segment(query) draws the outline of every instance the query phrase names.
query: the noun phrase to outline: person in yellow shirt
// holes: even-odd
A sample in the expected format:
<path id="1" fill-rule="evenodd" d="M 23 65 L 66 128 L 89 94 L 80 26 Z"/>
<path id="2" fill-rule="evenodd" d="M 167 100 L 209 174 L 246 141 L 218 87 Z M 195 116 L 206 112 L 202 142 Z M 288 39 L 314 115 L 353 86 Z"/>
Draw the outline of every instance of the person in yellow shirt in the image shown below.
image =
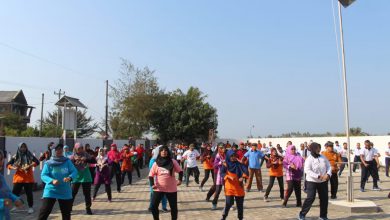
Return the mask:
<path id="1" fill-rule="evenodd" d="M 341 164 L 337 164 L 343 161 L 342 160 L 340 154 L 335 151 L 334 148 L 334 144 L 331 142 L 329 141 L 325 144 L 326 150 L 321 153 L 327 158 L 330 163 L 332 172 L 332 174 L 329 181 L 331 186 L 331 199 L 335 199 L 337 198 L 338 184 L 338 176 L 337 174 L 339 170 L 339 168 Z"/>

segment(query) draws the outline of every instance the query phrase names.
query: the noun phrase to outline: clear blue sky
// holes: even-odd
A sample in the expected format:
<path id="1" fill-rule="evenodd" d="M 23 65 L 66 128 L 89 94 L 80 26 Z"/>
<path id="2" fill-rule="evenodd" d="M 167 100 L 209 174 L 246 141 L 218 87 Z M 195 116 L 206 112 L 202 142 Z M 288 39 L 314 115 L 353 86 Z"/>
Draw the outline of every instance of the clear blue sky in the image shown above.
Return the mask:
<path id="1" fill-rule="evenodd" d="M 269 1 L 247 1 L 207 0 L 185 1 L 174 0 L 162 1 L 3 1 L 0 10 L 0 90 L 23 90 L 29 103 L 36 107 L 33 113 L 33 122 L 40 118 L 40 99 L 42 91 L 46 96 L 45 112 L 52 110 L 56 97 L 52 92 L 61 88 L 69 95 L 77 97 L 89 107 L 89 113 L 98 121 L 104 117 L 104 82 L 107 78 L 111 84 L 119 77 L 121 56 L 139 67 L 147 66 L 155 71 L 161 86 L 169 91 L 178 88 L 186 90 L 191 86 L 199 87 L 208 97 L 207 101 L 218 109 L 220 137 L 248 137 L 251 125 L 255 126 L 252 132 L 254 136 L 285 133 L 290 131 L 329 132 L 340 132 L 344 130 L 343 119 L 342 80 L 338 61 L 331 0 Z M 390 132 L 389 73 L 390 43 L 390 0 L 369 1 L 359 0 L 344 11 L 344 27 L 350 97 L 351 126 L 359 126 L 369 133 L 384 134 Z"/>

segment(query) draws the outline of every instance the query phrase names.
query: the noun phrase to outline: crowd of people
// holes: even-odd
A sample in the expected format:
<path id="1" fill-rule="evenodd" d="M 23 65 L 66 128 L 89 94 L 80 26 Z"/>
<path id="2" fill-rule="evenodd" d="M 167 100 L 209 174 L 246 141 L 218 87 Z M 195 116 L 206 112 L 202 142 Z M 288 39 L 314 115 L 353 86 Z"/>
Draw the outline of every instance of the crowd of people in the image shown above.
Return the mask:
<path id="1" fill-rule="evenodd" d="M 278 181 L 281 206 L 286 208 L 290 196 L 295 193 L 296 207 L 302 207 L 297 217 L 304 220 L 311 207 L 318 191 L 320 203 L 320 219 L 327 219 L 328 203 L 328 187 L 330 183 L 330 199 L 337 199 L 339 180 L 348 161 L 348 154 L 353 155 L 354 162 L 361 162 L 353 165 L 353 173 L 358 167 L 361 171 L 361 193 L 366 191 L 366 184 L 371 175 L 373 184 L 372 190 L 378 191 L 379 176 L 378 172 L 380 155 L 371 141 L 366 140 L 362 149 L 358 143 L 354 150 L 350 152 L 346 143 L 341 147 L 338 142 L 327 142 L 322 150 L 320 144 L 313 142 L 300 144 L 299 149 L 289 141 L 284 149 L 279 144 L 275 147 L 271 144 L 242 142 L 237 145 L 233 143 L 203 144 L 198 149 L 195 144 L 187 145 L 183 144 L 155 145 L 147 149 L 142 145 L 135 146 L 127 143 L 120 150 L 115 143 L 108 147 L 91 149 L 89 145 L 75 144 L 71 152 L 70 147 L 59 144 L 50 143 L 45 153 L 38 159 L 28 149 L 27 144 L 21 142 L 16 153 L 8 162 L 6 167 L 14 171 L 12 192 L 0 173 L 0 202 L 5 209 L 0 209 L 0 214 L 9 219 L 9 208 L 23 206 L 24 202 L 19 198 L 23 188 L 26 195 L 29 215 L 34 212 L 33 206 L 34 202 L 33 193 L 34 180 L 33 168 L 44 162 L 41 178 L 44 184 L 41 207 L 39 211 L 38 219 L 48 219 L 54 205 L 58 201 L 63 219 L 71 219 L 73 203 L 81 186 L 84 197 L 86 214 L 92 215 L 92 205 L 102 184 L 104 184 L 108 202 L 112 201 L 111 182 L 115 175 L 117 193 L 121 192 L 126 176 L 130 185 L 133 181 L 133 170 L 140 179 L 140 170 L 145 166 L 149 168 L 150 198 L 149 210 L 155 219 L 159 219 L 159 206 L 161 202 L 163 212 L 168 212 L 167 203 L 169 204 L 172 219 L 178 219 L 178 186 L 184 181 L 186 188 L 190 185 L 191 175 L 201 192 L 207 191 L 205 200 L 211 203 L 211 210 L 217 209 L 218 201 L 223 188 L 224 189 L 225 203 L 221 219 L 226 219 L 234 204 L 237 209 L 237 219 L 244 219 L 244 196 L 251 191 L 253 180 L 255 176 L 257 190 L 262 193 L 264 202 L 270 202 L 269 196 L 276 180 Z M 266 190 L 264 190 L 261 168 L 265 163 L 268 170 L 269 180 Z M 199 162 L 203 165 L 204 175 L 200 182 Z M 301 187 L 303 182 L 303 191 L 308 195 L 302 204 Z M 212 183 L 208 191 L 204 189 L 206 183 L 211 177 Z M 4 155 L 0 151 L 0 165 L 4 164 Z M 390 160 L 386 160 L 386 177 L 388 173 Z M 390 142 L 389 149 L 385 154 L 390 158 Z"/>

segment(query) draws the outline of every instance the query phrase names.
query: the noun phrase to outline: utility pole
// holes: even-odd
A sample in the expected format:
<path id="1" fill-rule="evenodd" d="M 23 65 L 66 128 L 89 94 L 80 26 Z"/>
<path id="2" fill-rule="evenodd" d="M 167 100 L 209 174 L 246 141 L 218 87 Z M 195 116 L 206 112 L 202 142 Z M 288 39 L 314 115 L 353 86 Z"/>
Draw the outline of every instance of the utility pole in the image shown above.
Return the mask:
<path id="1" fill-rule="evenodd" d="M 108 80 L 106 80 L 106 99 L 105 114 L 105 135 L 108 136 Z"/>
<path id="2" fill-rule="evenodd" d="M 58 132 L 59 120 L 60 111 L 60 107 L 58 106 L 57 118 L 56 123 L 56 136 L 58 136 Z M 61 96 L 64 95 L 65 95 L 65 91 L 62 92 L 60 88 L 58 94 L 55 90 L 54 93 L 54 95 L 58 95 L 58 100 L 60 100 Z"/>
<path id="3" fill-rule="evenodd" d="M 44 100 L 44 93 L 42 93 L 42 97 L 41 112 L 41 117 L 40 124 L 39 137 L 43 136 L 42 135 L 42 131 L 43 117 Z"/>

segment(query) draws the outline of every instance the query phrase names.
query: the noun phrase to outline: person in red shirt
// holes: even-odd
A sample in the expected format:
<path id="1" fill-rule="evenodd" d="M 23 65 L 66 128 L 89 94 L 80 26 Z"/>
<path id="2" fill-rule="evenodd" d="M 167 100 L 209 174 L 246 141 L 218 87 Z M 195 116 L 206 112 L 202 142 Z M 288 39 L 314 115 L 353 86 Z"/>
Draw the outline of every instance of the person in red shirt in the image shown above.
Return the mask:
<path id="1" fill-rule="evenodd" d="M 142 169 L 143 169 L 144 159 L 144 154 L 145 150 L 143 144 L 141 144 L 136 147 L 136 148 L 138 163 L 139 168 Z"/>
<path id="2" fill-rule="evenodd" d="M 236 155 L 237 153 L 237 158 L 240 163 L 241 163 L 245 162 L 243 160 L 244 156 L 247 151 L 247 149 L 245 149 L 245 146 L 243 142 L 241 142 L 239 146 L 239 150 L 237 150 Z"/>

